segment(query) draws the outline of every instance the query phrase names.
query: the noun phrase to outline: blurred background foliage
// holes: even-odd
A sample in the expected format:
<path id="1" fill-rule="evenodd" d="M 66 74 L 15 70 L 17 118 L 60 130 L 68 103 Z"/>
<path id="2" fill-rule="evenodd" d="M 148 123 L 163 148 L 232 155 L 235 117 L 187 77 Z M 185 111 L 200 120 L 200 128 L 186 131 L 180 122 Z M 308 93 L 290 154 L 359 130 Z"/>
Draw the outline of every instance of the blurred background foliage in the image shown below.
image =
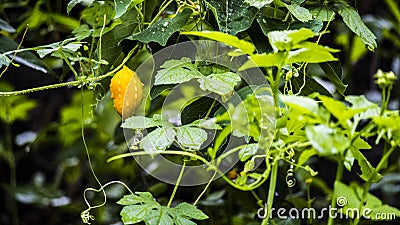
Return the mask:
<path id="1" fill-rule="evenodd" d="M 105 162 L 110 156 L 125 152 L 127 148 L 121 128 L 121 117 L 114 111 L 106 83 L 87 90 L 68 88 L 54 89 L 11 98 L 0 97 L 0 200 L 0 224 L 18 224 L 22 225 L 45 224 L 82 224 L 80 214 L 86 207 L 82 194 L 86 187 L 99 187 L 91 172 L 82 137 L 83 131 L 94 171 L 103 184 L 113 180 L 123 180 L 132 190 L 149 191 L 162 203 L 166 203 L 173 186 L 161 183 L 146 174 L 135 164 L 134 160 L 121 160 L 110 163 Z M 364 94 L 372 101 L 380 101 L 380 97 L 372 75 L 379 69 L 400 74 L 400 17 L 399 2 L 394 0 L 348 1 L 356 8 L 378 39 L 378 47 L 373 53 L 367 50 L 361 40 L 340 22 L 335 20 L 330 28 L 330 33 L 323 36 L 322 44 L 341 49 L 340 57 L 344 71 L 343 79 L 349 85 L 345 94 Z M 98 37 L 102 21 L 87 19 L 86 14 L 101 13 L 80 4 L 67 15 L 67 0 L 41 0 L 37 1 L 23 0 L 0 0 L 0 51 L 4 52 L 15 48 L 22 40 L 25 30 L 28 28 L 22 44 L 24 48 L 48 44 L 70 38 L 72 30 L 80 35 Z M 199 203 L 214 224 L 257 224 L 254 213 L 258 207 L 250 193 L 245 193 L 226 186 L 222 180 L 217 180 L 207 191 L 206 197 Z M 52 57 L 43 59 L 43 63 L 37 60 L 37 56 L 27 54 L 20 60 L 29 60 L 17 68 L 12 66 L 0 79 L 0 90 L 19 90 L 73 79 L 73 75 L 60 58 Z M 113 203 L 127 192 L 121 185 L 113 185 L 106 189 L 107 196 L 111 201 L 93 213 L 96 218 L 95 224 L 114 224 L 120 221 L 119 212 L 121 207 Z M 395 200 L 400 198 L 400 173 L 393 173 L 371 188 L 386 201 L 399 209 L 400 203 Z M 203 187 L 179 188 L 178 198 L 190 202 L 195 200 L 193 193 L 201 191 Z M 335 172 L 329 169 L 331 164 L 324 162 L 317 164 L 322 176 L 333 177 Z M 388 108 L 398 109 L 400 92 L 398 83 Z M 278 185 L 277 201 L 285 201 L 279 196 L 288 194 L 283 180 Z M 87 193 L 88 200 L 98 204 L 103 200 L 102 194 Z M 319 75 L 321 83 L 328 88 L 332 86 L 321 71 L 316 70 L 314 74 Z M 77 29 L 84 23 L 94 27 L 93 34 L 85 34 L 85 28 Z M 161 1 L 153 1 L 153 10 L 157 12 Z M 322 190 L 327 189 L 324 182 L 315 178 Z M 266 196 L 266 191 L 259 196 Z M 154 50 L 160 46 L 152 46 Z"/>

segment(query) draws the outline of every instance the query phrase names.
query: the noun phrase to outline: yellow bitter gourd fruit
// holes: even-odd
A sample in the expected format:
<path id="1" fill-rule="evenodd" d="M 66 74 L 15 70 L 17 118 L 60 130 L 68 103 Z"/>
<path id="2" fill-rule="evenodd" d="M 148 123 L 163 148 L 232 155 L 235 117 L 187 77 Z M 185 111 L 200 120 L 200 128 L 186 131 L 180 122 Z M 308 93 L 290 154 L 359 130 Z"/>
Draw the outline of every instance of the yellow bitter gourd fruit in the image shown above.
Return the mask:
<path id="1" fill-rule="evenodd" d="M 142 91 L 143 84 L 136 73 L 124 65 L 122 69 L 117 72 L 111 80 L 110 87 L 111 97 L 114 103 L 114 107 L 119 114 L 125 119 L 133 115 L 136 109 L 139 105 L 142 100 L 143 96 L 143 89 Z"/>

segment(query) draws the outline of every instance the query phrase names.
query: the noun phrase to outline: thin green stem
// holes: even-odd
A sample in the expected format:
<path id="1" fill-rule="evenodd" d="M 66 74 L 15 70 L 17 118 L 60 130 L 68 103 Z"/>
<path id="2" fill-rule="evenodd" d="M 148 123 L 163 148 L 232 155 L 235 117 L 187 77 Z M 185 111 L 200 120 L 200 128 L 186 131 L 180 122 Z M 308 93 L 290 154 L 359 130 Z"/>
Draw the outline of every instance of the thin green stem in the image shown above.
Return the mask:
<path id="1" fill-rule="evenodd" d="M 250 191 L 253 196 L 257 201 L 257 205 L 261 207 L 261 208 L 265 206 L 261 203 L 263 202 L 261 198 L 256 194 L 254 190 L 252 190 Z"/>
<path id="2" fill-rule="evenodd" d="M 184 160 L 179 176 L 178 175 L 177 181 L 175 185 L 174 189 L 170 197 L 169 201 L 167 205 L 167 208 L 170 208 L 171 205 L 175 196 L 180 183 L 183 176 L 184 170 L 185 170 L 186 162 L 185 160 Z"/>
<path id="3" fill-rule="evenodd" d="M 262 221 L 262 225 L 267 225 L 269 222 L 271 210 L 272 208 L 275 195 L 275 191 L 276 187 L 277 177 L 279 165 L 278 164 L 279 160 L 275 160 L 275 161 L 272 166 L 269 188 L 267 200 L 267 211 L 266 218 Z"/>
<path id="4" fill-rule="evenodd" d="M 157 153 L 151 152 L 141 151 L 129 153 L 126 153 L 115 156 L 108 159 L 107 162 L 110 162 L 115 160 L 133 156 L 139 156 L 159 154 L 172 155 L 176 155 L 187 156 L 191 158 L 196 159 L 207 165 L 209 168 L 215 171 L 222 176 L 223 179 L 229 184 L 235 188 L 239 190 L 245 191 L 249 191 L 257 188 L 263 184 L 268 178 L 270 172 L 270 168 L 268 165 L 267 168 L 261 176 L 257 180 L 250 184 L 245 186 L 242 186 L 235 183 L 227 177 L 225 175 L 222 171 L 219 170 L 217 166 L 207 161 L 207 160 L 200 156 L 196 154 L 188 152 L 173 150 L 164 150 L 166 151 L 155 152 Z"/>
<path id="5" fill-rule="evenodd" d="M 197 205 L 197 204 L 201 198 L 203 196 L 210 185 L 211 183 L 214 179 L 217 173 L 217 171 L 215 171 L 213 175 L 210 179 L 206 186 L 197 198 L 193 204 L 194 206 Z"/>
<path id="6" fill-rule="evenodd" d="M 383 169 L 383 168 L 390 156 L 394 151 L 397 147 L 398 146 L 391 146 L 391 148 L 387 151 L 386 152 L 381 159 L 376 168 L 377 173 L 378 172 L 382 169 Z"/>
<path id="7" fill-rule="evenodd" d="M 24 32 L 20 43 L 19 44 L 16 50 L 19 50 L 22 44 L 23 40 L 24 40 L 27 33 L 29 27 L 27 27 Z M 10 65 L 7 65 L 4 70 L 0 73 L 0 79 L 3 75 L 8 69 Z M 16 51 L 10 61 L 10 64 L 13 64 L 13 61 L 17 53 Z"/>
<path id="8" fill-rule="evenodd" d="M 103 19 L 103 24 L 100 32 L 99 43 L 98 55 L 99 59 L 98 61 L 101 62 L 102 58 L 102 38 L 106 23 L 106 14 L 104 14 Z M 99 74 L 100 66 L 97 66 L 97 74 Z"/>
<path id="9" fill-rule="evenodd" d="M 142 9 L 141 11 L 142 7 L 140 9 L 135 5 L 134 7 L 136 11 L 140 17 L 139 31 L 142 31 L 144 27 L 143 27 L 145 19 L 143 12 L 142 14 Z"/>
<path id="10" fill-rule="evenodd" d="M 0 96 L 4 96 L 17 95 L 26 94 L 30 93 L 44 90 L 60 88 L 61 87 L 74 86 L 78 86 L 86 82 L 92 82 L 99 81 L 114 74 L 126 63 L 136 50 L 137 46 L 131 50 L 123 60 L 121 64 L 119 65 L 114 69 L 100 76 L 86 79 L 84 80 L 79 80 L 61 83 L 43 86 L 17 91 L 4 92 L 0 92 Z"/>
<path id="11" fill-rule="evenodd" d="M 149 28 L 152 25 L 156 22 L 157 22 L 157 21 L 160 16 L 166 9 L 174 0 L 169 0 L 159 11 L 157 14 L 149 24 Z"/>
<path id="12" fill-rule="evenodd" d="M 338 159 L 338 166 L 337 168 L 335 182 L 341 181 L 342 179 L 343 174 L 344 170 L 344 164 L 342 159 L 341 157 L 339 161 Z M 337 200 L 334 197 L 334 190 L 331 197 L 331 207 L 334 208 L 336 207 Z M 328 225 L 332 225 L 334 221 L 334 219 L 331 215 L 328 220 Z"/>
<path id="13" fill-rule="evenodd" d="M 74 75 L 76 80 L 78 80 L 78 76 L 79 76 L 78 74 L 68 59 L 65 55 L 63 51 L 60 50 L 60 51 L 62 58 L 71 70 L 72 71 Z"/>

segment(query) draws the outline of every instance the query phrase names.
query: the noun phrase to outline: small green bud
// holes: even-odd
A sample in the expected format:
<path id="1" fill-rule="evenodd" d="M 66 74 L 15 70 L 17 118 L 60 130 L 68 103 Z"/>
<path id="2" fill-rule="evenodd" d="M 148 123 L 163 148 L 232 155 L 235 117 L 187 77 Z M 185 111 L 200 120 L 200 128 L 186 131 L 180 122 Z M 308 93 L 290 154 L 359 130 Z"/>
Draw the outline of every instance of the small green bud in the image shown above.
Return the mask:
<path id="1" fill-rule="evenodd" d="M 380 88 L 390 87 L 393 86 L 394 83 L 397 78 L 395 74 L 391 71 L 392 72 L 383 72 L 383 71 L 379 69 L 375 75 L 376 83 Z"/>

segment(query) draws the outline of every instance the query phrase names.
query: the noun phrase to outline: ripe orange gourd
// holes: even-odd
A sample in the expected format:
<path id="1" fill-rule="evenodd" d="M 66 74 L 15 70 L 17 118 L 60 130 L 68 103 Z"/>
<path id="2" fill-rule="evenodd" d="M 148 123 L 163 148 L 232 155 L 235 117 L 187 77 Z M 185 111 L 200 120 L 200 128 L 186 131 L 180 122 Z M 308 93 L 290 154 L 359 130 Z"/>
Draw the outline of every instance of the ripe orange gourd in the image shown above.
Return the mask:
<path id="1" fill-rule="evenodd" d="M 125 119 L 133 115 L 136 109 L 139 105 L 143 97 L 143 89 L 142 91 L 143 84 L 135 72 L 124 65 L 122 69 L 117 72 L 111 80 L 110 87 L 111 97 L 114 103 L 114 107 L 119 114 Z"/>

